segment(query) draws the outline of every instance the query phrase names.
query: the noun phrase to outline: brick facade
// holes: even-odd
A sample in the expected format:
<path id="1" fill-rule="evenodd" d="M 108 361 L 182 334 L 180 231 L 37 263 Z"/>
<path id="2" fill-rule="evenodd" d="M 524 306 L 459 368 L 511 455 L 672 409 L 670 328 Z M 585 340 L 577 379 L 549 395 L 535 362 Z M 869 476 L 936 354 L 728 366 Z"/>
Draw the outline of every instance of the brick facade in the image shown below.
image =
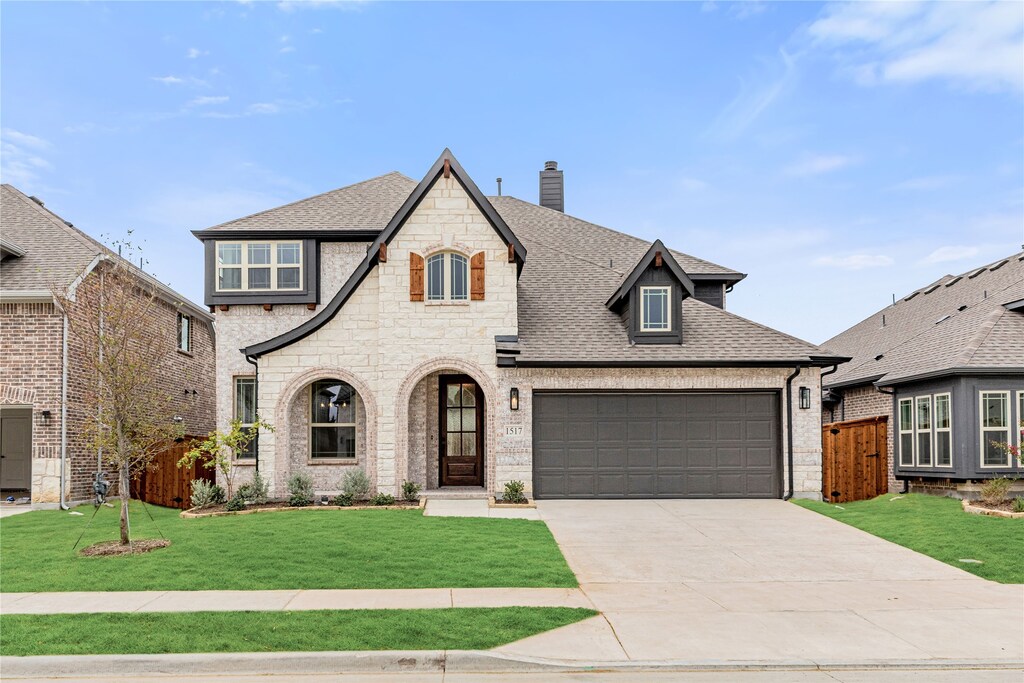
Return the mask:
<path id="1" fill-rule="evenodd" d="M 387 261 L 373 268 L 337 314 L 319 330 L 300 340 L 259 357 L 259 414 L 273 423 L 276 431 L 260 433 L 259 468 L 270 481 L 272 495 L 283 496 L 286 478 L 297 469 L 312 471 L 319 491 L 332 492 L 348 467 L 364 467 L 377 489 L 395 494 L 406 478 L 430 487 L 437 484 L 437 385 L 441 373 L 461 373 L 471 375 L 483 390 L 485 415 L 485 481 L 488 491 L 500 490 L 507 480 L 520 479 L 532 488 L 532 390 L 537 389 L 763 389 L 783 391 L 789 368 L 550 370 L 496 367 L 494 337 L 518 334 L 516 265 L 508 263 L 507 248 L 455 178 L 439 178 L 388 246 Z M 254 373 L 238 349 L 291 330 L 314 313 L 301 306 L 233 305 L 217 313 L 218 359 L 217 424 L 225 426 L 233 414 L 232 377 Z M 308 387 L 315 379 L 338 378 L 357 389 L 363 409 L 356 463 L 308 464 Z M 485 255 L 485 299 L 463 302 L 410 301 L 409 265 L 411 253 L 425 257 L 442 250 Z M 813 497 L 821 494 L 819 370 L 811 368 L 794 381 L 794 401 L 799 386 L 810 386 L 813 398 L 810 410 L 794 409 L 794 476 L 797 495 Z M 321 303 L 333 296 L 366 253 L 367 243 L 324 243 L 321 252 Z M 511 387 L 520 389 L 520 410 L 511 412 L 508 397 Z"/>
<path id="2" fill-rule="evenodd" d="M 31 404 L 33 411 L 32 502 L 50 504 L 59 502 L 62 419 L 62 388 L 64 329 L 64 317 L 53 303 L 2 303 L 0 307 L 0 356 L 3 360 L 0 400 L 3 404 Z M 158 299 L 149 320 L 150 338 L 162 347 L 168 361 L 159 376 L 160 388 L 174 399 L 174 413 L 168 419 L 180 416 L 187 435 L 204 435 L 215 427 L 215 395 L 213 389 L 215 374 L 214 332 L 211 324 L 196 316 L 192 316 L 191 353 L 177 351 L 177 306 Z M 97 454 L 86 441 L 84 426 L 90 415 L 85 365 L 86 353 L 81 341 L 69 333 L 68 342 L 67 427 L 66 431 L 65 498 L 76 502 L 92 497 L 92 483 L 97 467 Z M 89 297 L 100 287 L 100 275 L 106 266 L 103 262 L 78 285 L 79 296 Z M 43 418 L 43 411 L 50 411 L 49 418 Z"/>

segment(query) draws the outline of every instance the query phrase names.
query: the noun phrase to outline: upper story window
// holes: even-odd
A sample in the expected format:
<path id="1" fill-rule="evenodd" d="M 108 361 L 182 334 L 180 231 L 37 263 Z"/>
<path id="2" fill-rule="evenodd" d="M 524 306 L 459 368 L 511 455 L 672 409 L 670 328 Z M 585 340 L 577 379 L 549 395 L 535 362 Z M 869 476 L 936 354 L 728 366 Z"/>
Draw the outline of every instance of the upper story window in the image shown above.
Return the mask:
<path id="1" fill-rule="evenodd" d="M 433 255 L 426 259 L 426 269 L 427 301 L 466 301 L 469 297 L 469 276 L 468 259 L 461 254 L 445 252 Z"/>
<path id="2" fill-rule="evenodd" d="M 177 349 L 182 352 L 191 353 L 191 317 L 182 313 L 177 313 Z"/>
<path id="3" fill-rule="evenodd" d="M 1010 393 L 1006 391 L 981 391 L 980 396 L 981 440 L 981 467 L 1006 467 L 1011 465 L 1011 455 L 1005 445 L 1010 443 Z"/>
<path id="4" fill-rule="evenodd" d="M 232 242 L 220 241 L 216 243 L 217 291 L 225 292 L 301 290 L 302 286 L 302 243 L 298 241 L 244 241 Z"/>
<path id="5" fill-rule="evenodd" d="M 671 331 L 671 286 L 645 286 L 640 288 L 641 304 L 640 331 L 645 332 Z"/>

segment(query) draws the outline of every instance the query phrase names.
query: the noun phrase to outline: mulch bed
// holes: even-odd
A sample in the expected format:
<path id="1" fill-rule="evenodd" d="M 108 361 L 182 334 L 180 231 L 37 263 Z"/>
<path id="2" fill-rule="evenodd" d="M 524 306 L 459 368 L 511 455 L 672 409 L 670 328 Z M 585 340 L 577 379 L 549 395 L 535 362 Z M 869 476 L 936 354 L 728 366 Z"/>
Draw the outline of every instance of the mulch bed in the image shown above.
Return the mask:
<path id="1" fill-rule="evenodd" d="M 127 545 L 123 545 L 118 541 L 105 541 L 86 547 L 80 551 L 80 555 L 93 557 L 100 556 L 135 555 L 170 546 L 170 541 L 165 539 L 142 539 L 144 540 L 133 541 Z"/>
<path id="2" fill-rule="evenodd" d="M 291 506 L 285 501 L 277 501 L 260 504 L 254 504 L 246 505 L 244 509 L 239 511 L 227 511 L 226 504 L 222 504 L 201 508 L 194 508 L 184 511 L 187 516 L 202 516 L 240 514 L 259 512 L 267 512 L 293 510 L 335 510 L 358 509 L 383 509 L 420 508 L 420 501 L 397 500 L 388 506 L 375 506 L 366 501 L 358 501 L 353 505 L 344 507 L 332 505 L 322 505 L 318 503 L 307 506 Z"/>

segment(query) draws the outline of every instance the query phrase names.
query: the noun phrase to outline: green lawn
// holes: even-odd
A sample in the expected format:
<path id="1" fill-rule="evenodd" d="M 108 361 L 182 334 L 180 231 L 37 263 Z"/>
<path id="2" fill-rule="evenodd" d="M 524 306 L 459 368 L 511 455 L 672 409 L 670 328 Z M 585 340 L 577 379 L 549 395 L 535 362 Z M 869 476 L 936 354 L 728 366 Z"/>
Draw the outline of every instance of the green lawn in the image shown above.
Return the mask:
<path id="1" fill-rule="evenodd" d="M 183 520 L 175 510 L 150 506 L 154 524 L 136 501 L 132 507 L 131 523 L 136 538 L 158 537 L 157 526 L 172 545 L 140 556 L 83 558 L 71 550 L 95 508 L 82 506 L 83 517 L 60 511 L 38 511 L 5 518 L 0 526 L 0 588 L 3 592 L 252 589 L 496 587 L 575 587 L 577 583 L 545 523 L 534 520 L 424 517 L 419 510 L 297 511 Z M 80 546 L 118 538 L 118 509 L 102 507 Z"/>
<path id="2" fill-rule="evenodd" d="M 3 656 L 220 652 L 488 649 L 585 619 L 597 613 L 586 608 L 461 608 L 400 610 L 204 612 L 180 613 L 108 613 L 0 616 L 0 652 Z"/>
<path id="3" fill-rule="evenodd" d="M 892 493 L 870 500 L 834 505 L 814 501 L 796 500 L 796 504 L 830 517 L 984 578 L 1003 583 L 1024 583 L 1024 520 L 992 517 L 964 513 L 958 500 L 921 494 L 906 494 L 898 498 Z M 960 558 L 980 560 L 982 564 L 959 562 Z"/>

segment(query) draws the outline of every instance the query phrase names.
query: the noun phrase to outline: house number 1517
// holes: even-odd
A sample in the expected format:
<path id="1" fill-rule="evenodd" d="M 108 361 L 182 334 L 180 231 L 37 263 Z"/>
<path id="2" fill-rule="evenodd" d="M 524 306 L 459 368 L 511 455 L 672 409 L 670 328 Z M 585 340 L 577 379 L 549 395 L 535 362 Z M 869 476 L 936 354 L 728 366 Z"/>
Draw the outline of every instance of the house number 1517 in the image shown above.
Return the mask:
<path id="1" fill-rule="evenodd" d="M 506 435 L 511 436 L 521 436 L 524 432 L 524 426 L 506 426 Z"/>

